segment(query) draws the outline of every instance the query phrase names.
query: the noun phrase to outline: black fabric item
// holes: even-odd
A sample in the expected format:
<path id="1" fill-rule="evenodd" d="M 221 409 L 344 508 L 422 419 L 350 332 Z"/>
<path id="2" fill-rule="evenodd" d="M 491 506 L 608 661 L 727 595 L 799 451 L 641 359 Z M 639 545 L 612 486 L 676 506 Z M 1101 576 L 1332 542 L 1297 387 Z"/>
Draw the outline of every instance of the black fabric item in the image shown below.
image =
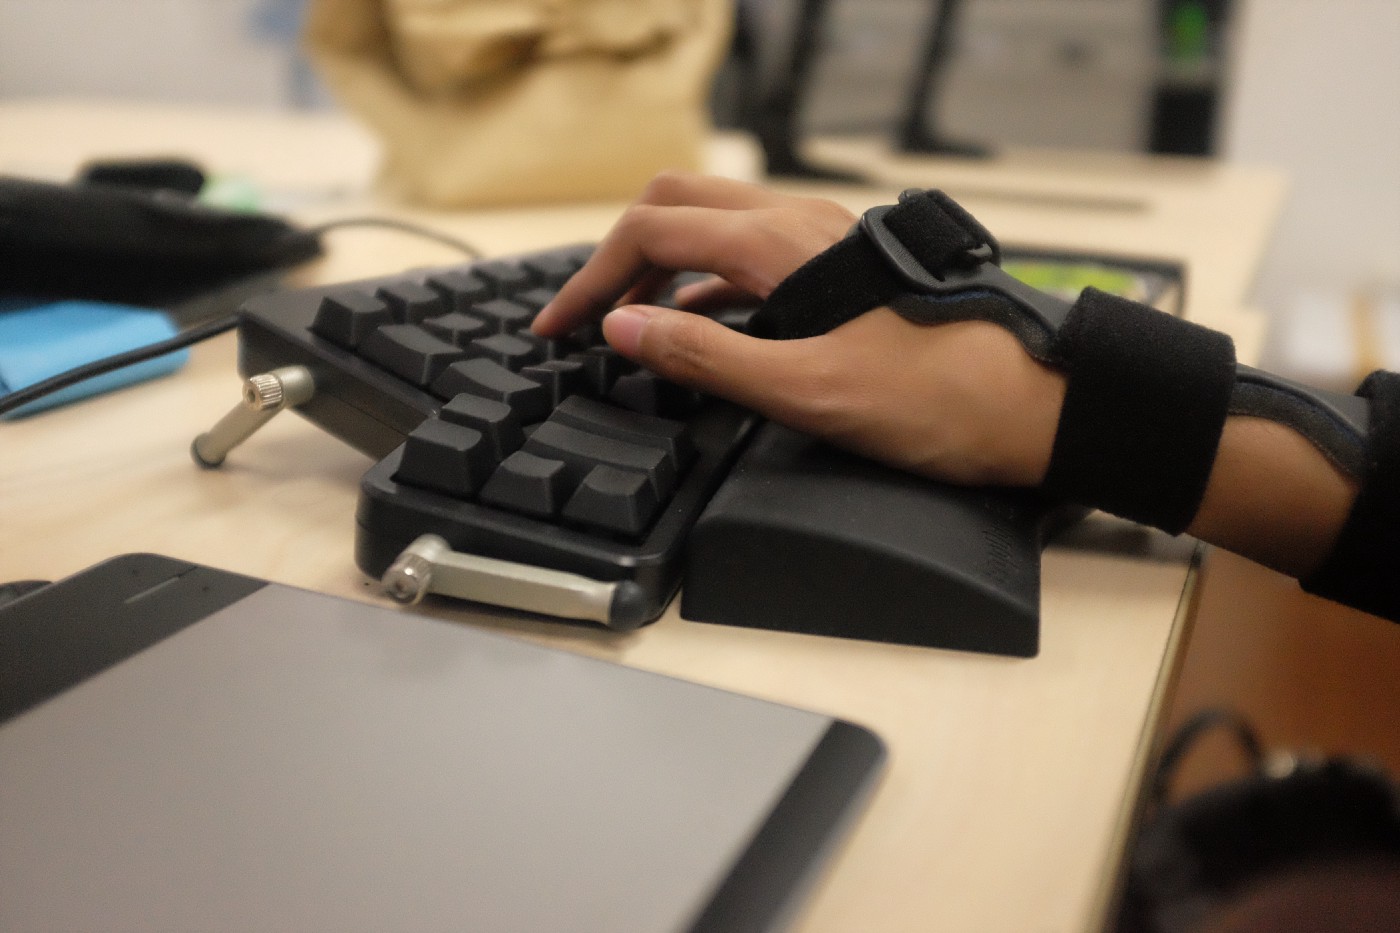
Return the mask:
<path id="1" fill-rule="evenodd" d="M 1371 400 L 1371 423 L 1367 445 L 1366 464 L 1359 493 L 1332 552 L 1315 572 L 1300 582 L 1306 591 L 1400 623 L 1400 375 L 1380 371 L 1370 374 L 1356 393 Z"/>
<path id="2" fill-rule="evenodd" d="M 859 226 L 846 237 L 801 266 L 779 284 L 749 321 L 749 334 L 768 339 L 801 339 L 823 334 L 873 308 L 887 304 L 913 287 L 899 275 Z M 995 239 L 976 220 L 940 190 L 906 192 L 885 216 L 884 223 L 933 277 L 950 267 L 988 261 L 983 257 L 969 258 L 970 252 L 989 246 L 992 261 L 999 261 L 1000 251 Z"/>
<path id="3" fill-rule="evenodd" d="M 995 262 L 999 258 L 999 248 L 989 232 L 959 205 L 940 191 L 932 190 L 912 195 L 907 193 L 884 218 L 885 225 L 921 263 L 928 270 L 936 275 L 951 266 L 969 264 L 968 254 L 984 246 L 991 246 Z"/>
<path id="4" fill-rule="evenodd" d="M 1203 496 L 1227 413 L 1235 372 L 1234 346 L 1228 336 L 1090 287 L 1082 293 L 1055 340 L 1053 351 L 1069 374 L 1066 395 L 1043 488 L 1051 494 L 1177 534 L 1188 528 Z"/>
<path id="5" fill-rule="evenodd" d="M 59 185 L 0 175 L 0 294 L 39 299 L 84 298 L 164 307 L 256 275 L 268 273 L 312 259 L 322 253 L 319 237 L 271 214 L 237 212 L 208 207 L 174 195 L 103 184 Z"/>
<path id="6" fill-rule="evenodd" d="M 839 241 L 801 266 L 779 284 L 750 319 L 748 330 L 752 336 L 779 340 L 802 339 L 823 334 L 873 308 L 886 304 L 908 288 L 867 238 L 858 234 Z"/>
<path id="7" fill-rule="evenodd" d="M 105 159 L 86 164 L 78 178 L 79 184 L 102 184 L 148 191 L 170 191 L 192 196 L 199 194 L 206 182 L 206 175 L 199 165 L 182 159 Z"/>

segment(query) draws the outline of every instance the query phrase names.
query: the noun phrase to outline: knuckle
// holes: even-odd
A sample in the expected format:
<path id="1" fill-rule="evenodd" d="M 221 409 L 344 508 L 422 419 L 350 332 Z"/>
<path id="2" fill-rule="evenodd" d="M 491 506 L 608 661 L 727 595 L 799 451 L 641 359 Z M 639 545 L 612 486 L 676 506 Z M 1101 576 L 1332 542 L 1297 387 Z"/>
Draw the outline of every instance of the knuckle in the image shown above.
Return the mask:
<path id="1" fill-rule="evenodd" d="M 754 225 L 735 225 L 730 226 L 724 233 L 723 247 L 727 253 L 741 259 L 746 259 L 751 262 L 763 256 L 772 245 L 773 233 L 765 227 Z"/>
<path id="2" fill-rule="evenodd" d="M 844 220 L 855 220 L 855 214 L 850 210 L 844 206 L 833 201 L 827 201 L 826 203 L 830 214 L 834 217 Z"/>
<path id="3" fill-rule="evenodd" d="M 848 223 L 854 219 L 854 215 L 845 207 L 834 201 L 823 198 L 810 197 L 804 199 L 803 203 L 807 213 L 826 222 L 837 223 Z"/>
<path id="4" fill-rule="evenodd" d="M 840 205 L 831 204 L 825 212 L 825 218 L 823 224 L 828 234 L 837 237 L 845 236 L 856 221 L 855 215 Z"/>
<path id="5" fill-rule="evenodd" d="M 615 224 L 613 230 L 613 236 L 625 239 L 635 239 L 638 231 L 650 226 L 657 213 L 657 208 L 653 205 L 645 203 L 637 203 L 626 208 Z"/>
<path id="6" fill-rule="evenodd" d="M 695 176 L 690 173 L 674 169 L 666 169 L 653 176 L 644 189 L 640 200 L 643 204 L 662 205 L 672 205 L 684 203 L 695 182 Z"/>

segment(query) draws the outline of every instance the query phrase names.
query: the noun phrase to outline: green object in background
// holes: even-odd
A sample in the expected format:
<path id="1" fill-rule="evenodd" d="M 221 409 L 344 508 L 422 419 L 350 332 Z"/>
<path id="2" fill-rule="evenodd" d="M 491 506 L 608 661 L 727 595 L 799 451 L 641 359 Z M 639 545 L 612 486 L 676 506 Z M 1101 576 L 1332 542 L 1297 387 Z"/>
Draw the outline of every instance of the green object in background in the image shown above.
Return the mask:
<path id="1" fill-rule="evenodd" d="M 1169 60 L 1176 63 L 1197 63 L 1209 56 L 1209 17 L 1204 4 L 1198 0 L 1183 0 L 1173 7 L 1168 22 L 1166 54 Z"/>
<path id="2" fill-rule="evenodd" d="M 1014 278 L 1037 289 L 1071 301 L 1075 299 L 1085 287 L 1092 286 L 1102 291 L 1135 300 L 1143 300 L 1147 289 L 1139 276 L 1131 272 L 1091 262 L 1025 259 L 1011 260 L 1003 261 L 1003 269 Z"/>
<path id="3" fill-rule="evenodd" d="M 208 180 L 198 196 L 198 200 L 205 205 L 235 211 L 256 212 L 262 209 L 262 196 L 259 187 L 249 179 L 237 176 L 215 176 Z"/>

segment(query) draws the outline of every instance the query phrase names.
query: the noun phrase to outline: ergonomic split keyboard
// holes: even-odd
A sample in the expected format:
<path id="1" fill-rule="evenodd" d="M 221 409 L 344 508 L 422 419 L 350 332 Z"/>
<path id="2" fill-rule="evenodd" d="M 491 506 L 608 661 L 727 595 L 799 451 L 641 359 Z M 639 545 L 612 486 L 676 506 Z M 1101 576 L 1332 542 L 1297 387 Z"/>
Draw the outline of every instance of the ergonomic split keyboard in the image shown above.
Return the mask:
<path id="1" fill-rule="evenodd" d="M 402 602 L 431 592 L 560 617 L 594 620 L 623 631 L 657 619 L 683 582 L 681 614 L 690 619 L 1027 656 L 1038 646 L 1039 554 L 1055 510 L 1024 492 L 948 488 L 833 450 L 727 403 L 662 380 L 608 348 L 595 324 L 563 340 L 543 340 L 528 330 L 532 318 L 592 252 L 581 245 L 337 285 L 271 293 L 252 299 L 240 312 L 239 369 L 246 377 L 244 405 L 193 444 L 196 460 L 212 467 L 274 411 L 289 407 L 378 461 L 362 478 L 356 521 L 356 563 Z M 743 329 L 748 313 L 738 309 L 717 315 L 728 326 Z"/>

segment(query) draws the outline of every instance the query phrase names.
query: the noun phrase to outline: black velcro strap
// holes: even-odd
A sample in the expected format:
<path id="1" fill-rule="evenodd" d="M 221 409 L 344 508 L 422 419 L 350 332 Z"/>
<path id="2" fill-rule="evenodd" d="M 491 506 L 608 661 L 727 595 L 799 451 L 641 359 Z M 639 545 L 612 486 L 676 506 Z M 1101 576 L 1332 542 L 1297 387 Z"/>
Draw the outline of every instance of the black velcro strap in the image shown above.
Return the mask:
<path id="1" fill-rule="evenodd" d="M 771 339 L 799 339 L 823 334 L 873 308 L 888 304 L 898 296 L 916 288 L 893 267 L 881 251 L 858 226 L 851 234 L 804 264 L 780 283 L 751 318 L 748 327 L 750 335 Z M 988 261 L 986 256 L 969 257 L 975 251 L 989 247 L 992 262 L 999 261 L 999 248 L 994 239 L 975 219 L 940 190 L 907 192 L 883 216 L 883 222 L 926 271 L 935 277 L 952 266 Z"/>
<path id="2" fill-rule="evenodd" d="M 1400 375 L 1378 371 L 1367 378 L 1356 394 L 1371 399 L 1371 417 L 1362 484 L 1350 514 L 1331 553 L 1315 572 L 1301 582 L 1306 591 L 1396 621 L 1400 621 Z"/>
<path id="3" fill-rule="evenodd" d="M 1068 372 L 1067 391 L 1043 488 L 1055 495 L 1177 534 L 1188 528 L 1203 496 L 1227 414 L 1235 375 L 1234 345 L 1228 336 L 1089 287 L 1081 295 L 1055 338 L 1053 351 Z"/>
<path id="4" fill-rule="evenodd" d="M 908 192 L 883 216 L 883 223 L 925 268 L 936 275 L 953 266 L 968 264 L 968 255 L 984 247 L 991 247 L 991 261 L 1000 263 L 1000 248 L 991 234 L 964 209 L 940 190 L 928 190 L 916 193 Z"/>
<path id="5" fill-rule="evenodd" d="M 750 319 L 747 329 L 752 336 L 782 340 L 807 338 L 825 333 L 873 308 L 886 304 L 908 288 L 864 235 L 854 234 L 843 239 L 805 263 L 779 284 Z"/>

